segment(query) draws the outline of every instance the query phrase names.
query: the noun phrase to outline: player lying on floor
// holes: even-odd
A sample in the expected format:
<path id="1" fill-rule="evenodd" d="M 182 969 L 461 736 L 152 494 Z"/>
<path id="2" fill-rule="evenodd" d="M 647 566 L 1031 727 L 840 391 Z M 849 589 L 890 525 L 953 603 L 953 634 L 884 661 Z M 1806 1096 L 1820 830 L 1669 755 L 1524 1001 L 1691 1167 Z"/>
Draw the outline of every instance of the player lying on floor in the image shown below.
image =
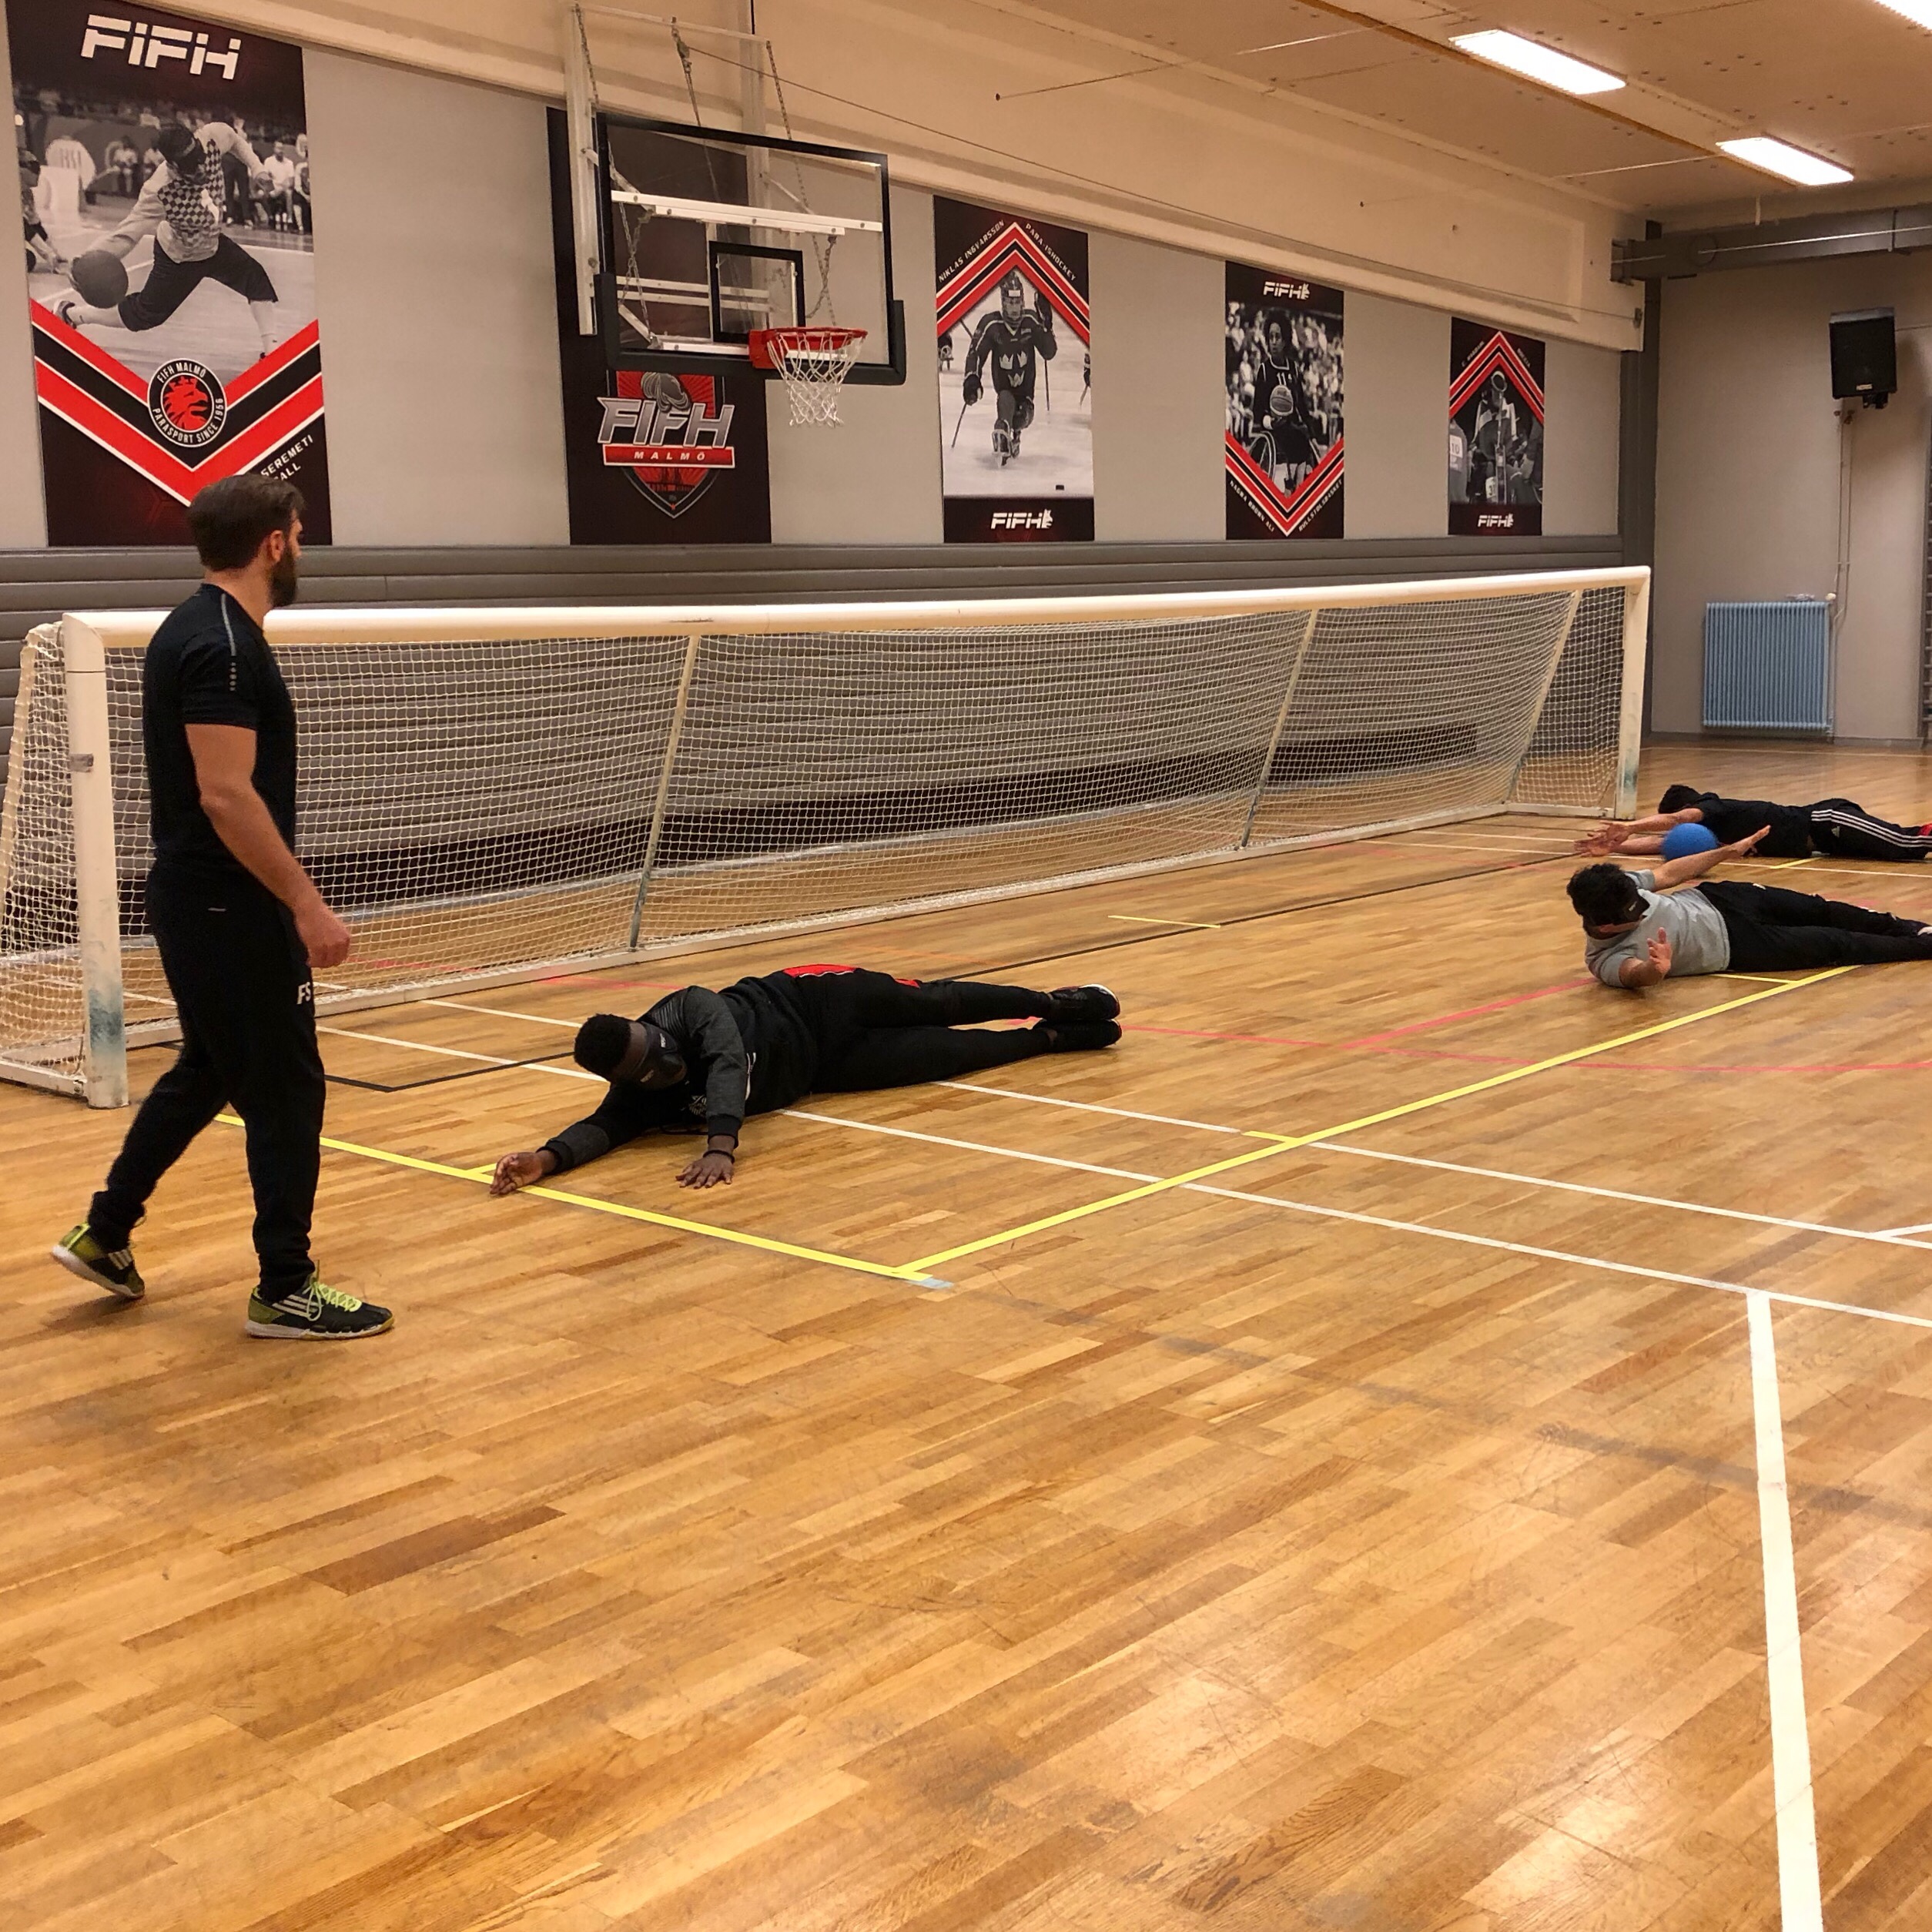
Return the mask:
<path id="1" fill-rule="evenodd" d="M 598 1013 L 579 1028 L 573 1053 L 580 1066 L 611 1083 L 600 1107 L 534 1150 L 506 1154 L 497 1164 L 490 1191 L 500 1196 L 575 1167 L 652 1130 L 704 1133 L 707 1147 L 678 1174 L 683 1186 L 701 1188 L 732 1180 L 740 1128 L 745 1116 L 785 1108 L 809 1093 L 869 1090 L 952 1078 L 1050 1053 L 1102 1050 L 1119 1040 L 1118 1001 L 1104 986 L 1086 986 L 1050 992 L 960 980 L 918 982 L 854 966 L 803 966 L 739 981 L 718 993 L 695 985 L 672 993 L 636 1020 Z M 1033 1027 L 982 1031 L 973 1023 L 1030 1017 Z"/>
<path id="2" fill-rule="evenodd" d="M 1639 991 L 1666 978 L 1725 972 L 1763 972 L 1932 958 L 1932 926 L 1846 902 L 1745 882 L 1714 881 L 1693 885 L 1723 859 L 1748 856 L 1764 834 L 1760 834 L 1646 870 L 1627 871 L 1605 862 L 1581 867 L 1569 880 L 1569 896 L 1585 927 L 1586 966 L 1604 985 Z"/>
<path id="3" fill-rule="evenodd" d="M 1732 799 L 1679 783 L 1666 789 L 1656 814 L 1629 822 L 1606 822 L 1576 842 L 1577 852 L 1605 856 L 1615 852 L 1635 856 L 1658 853 L 1665 835 L 1678 824 L 1701 823 L 1723 843 L 1735 841 L 1761 826 L 1767 832 L 1758 853 L 1763 858 L 1802 858 L 1812 855 L 1903 862 L 1923 861 L 1932 850 L 1932 825 L 1904 826 L 1883 820 L 1848 799 L 1830 798 L 1808 805 Z"/>

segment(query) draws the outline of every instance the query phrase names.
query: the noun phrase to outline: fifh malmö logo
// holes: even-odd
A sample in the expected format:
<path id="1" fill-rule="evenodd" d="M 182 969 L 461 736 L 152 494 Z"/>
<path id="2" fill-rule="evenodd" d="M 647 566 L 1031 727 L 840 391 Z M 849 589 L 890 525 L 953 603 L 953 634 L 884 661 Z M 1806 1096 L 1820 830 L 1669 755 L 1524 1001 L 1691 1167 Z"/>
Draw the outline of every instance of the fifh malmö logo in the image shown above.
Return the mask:
<path id="1" fill-rule="evenodd" d="M 203 448 L 220 435 L 228 408 L 222 385 L 213 373 L 198 362 L 184 359 L 165 363 L 151 379 L 149 393 L 149 411 L 158 433 L 172 444 L 185 449 Z"/>
<path id="2" fill-rule="evenodd" d="M 126 65 L 155 71 L 163 61 L 182 61 L 192 75 L 218 72 L 231 82 L 236 79 L 243 42 L 239 38 L 230 37 L 226 51 L 218 51 L 211 45 L 209 32 L 146 22 L 137 18 L 89 14 L 80 51 L 82 59 L 91 60 L 124 52 Z"/>

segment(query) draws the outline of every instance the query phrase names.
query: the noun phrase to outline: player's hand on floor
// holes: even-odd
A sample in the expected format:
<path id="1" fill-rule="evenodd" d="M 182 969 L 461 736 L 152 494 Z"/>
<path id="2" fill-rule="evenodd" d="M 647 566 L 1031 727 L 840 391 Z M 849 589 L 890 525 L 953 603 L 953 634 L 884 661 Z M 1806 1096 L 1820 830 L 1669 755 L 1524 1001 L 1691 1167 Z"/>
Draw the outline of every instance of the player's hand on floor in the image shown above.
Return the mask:
<path id="1" fill-rule="evenodd" d="M 735 1159 L 730 1154 L 708 1150 L 687 1165 L 677 1177 L 680 1184 L 685 1187 L 702 1189 L 720 1184 L 729 1184 L 735 1176 Z"/>
<path id="2" fill-rule="evenodd" d="M 544 1179 L 553 1170 L 552 1157 L 544 1150 L 512 1152 L 502 1157 L 496 1164 L 489 1189 L 491 1196 L 504 1196 Z"/>
<path id="3" fill-rule="evenodd" d="M 1574 849 L 1579 855 L 1606 855 L 1620 849 L 1627 834 L 1626 826 L 1617 822 L 1605 822 L 1575 841 Z"/>
<path id="4" fill-rule="evenodd" d="M 1750 856 L 1757 845 L 1770 832 L 1770 827 L 1766 825 L 1732 843 L 1726 850 L 1728 856 L 1735 858 L 1741 858 Z"/>
<path id="5" fill-rule="evenodd" d="M 1673 963 L 1673 950 L 1668 935 L 1661 928 L 1652 934 L 1648 943 L 1648 956 L 1650 965 L 1664 976 L 1668 976 Z"/>

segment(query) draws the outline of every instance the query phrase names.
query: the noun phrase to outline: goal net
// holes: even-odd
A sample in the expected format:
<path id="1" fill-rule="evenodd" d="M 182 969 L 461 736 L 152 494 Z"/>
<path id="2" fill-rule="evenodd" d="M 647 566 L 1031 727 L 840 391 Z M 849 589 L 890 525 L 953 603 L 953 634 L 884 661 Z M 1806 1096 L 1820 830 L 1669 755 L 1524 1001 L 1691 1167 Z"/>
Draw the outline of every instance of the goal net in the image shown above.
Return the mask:
<path id="1" fill-rule="evenodd" d="M 701 945 L 1495 812 L 1627 811 L 1632 796 L 1648 572 L 1625 570 L 1256 593 L 873 605 L 286 611 L 270 622 L 300 724 L 300 855 L 356 935 L 351 959 L 317 978 L 319 1006 L 379 1003 Z M 124 1045 L 171 1036 L 174 1016 L 141 906 L 149 849 L 139 708 L 142 652 L 156 612 L 69 617 L 28 638 L 0 825 L 0 1073 L 115 1105 L 125 1098 Z"/>

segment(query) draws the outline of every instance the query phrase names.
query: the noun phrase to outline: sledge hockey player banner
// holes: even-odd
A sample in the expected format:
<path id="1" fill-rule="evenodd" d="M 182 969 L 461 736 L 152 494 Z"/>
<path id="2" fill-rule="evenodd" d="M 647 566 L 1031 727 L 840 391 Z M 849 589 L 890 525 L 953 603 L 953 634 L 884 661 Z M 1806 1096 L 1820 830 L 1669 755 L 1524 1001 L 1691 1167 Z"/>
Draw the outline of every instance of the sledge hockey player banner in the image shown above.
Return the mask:
<path id="1" fill-rule="evenodd" d="M 601 337 L 578 334 L 565 116 L 553 108 L 547 116 L 570 539 L 573 544 L 769 543 L 771 536 L 765 382 L 741 361 L 693 359 L 690 367 L 609 370 Z"/>
<path id="2" fill-rule="evenodd" d="M 1451 379 L 1448 409 L 1448 529 L 1450 534 L 1539 535 L 1542 531 L 1544 467 L 1543 423 L 1545 345 L 1542 340 L 1458 317 L 1452 320 Z"/>
<path id="3" fill-rule="evenodd" d="M 1084 233 L 943 198 L 934 200 L 945 537 L 949 541 L 1091 541 L 1094 534 L 1088 297 L 1088 239 Z"/>
<path id="4" fill-rule="evenodd" d="M 179 544 L 188 541 L 184 506 L 208 483 L 246 470 L 286 477 L 303 492 L 305 542 L 327 542 L 330 518 L 302 55 L 297 46 L 191 16 L 82 0 L 7 0 L 49 541 L 55 545 Z"/>
<path id="5" fill-rule="evenodd" d="M 1236 263 L 1226 266 L 1227 418 L 1226 438 L 1227 535 L 1230 538 L 1340 537 L 1344 534 L 1343 296 L 1341 290 Z"/>

